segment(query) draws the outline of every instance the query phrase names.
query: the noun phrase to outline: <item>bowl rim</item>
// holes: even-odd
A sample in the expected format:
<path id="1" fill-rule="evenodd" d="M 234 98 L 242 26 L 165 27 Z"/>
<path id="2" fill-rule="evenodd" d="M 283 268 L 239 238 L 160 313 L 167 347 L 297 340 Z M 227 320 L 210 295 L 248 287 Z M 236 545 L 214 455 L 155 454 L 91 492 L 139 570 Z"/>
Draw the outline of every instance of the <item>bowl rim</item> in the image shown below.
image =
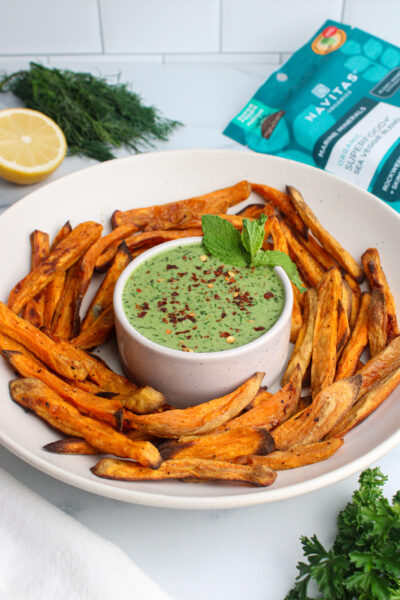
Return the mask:
<path id="1" fill-rule="evenodd" d="M 192 361 L 201 360 L 206 362 L 237 357 L 244 353 L 257 349 L 258 346 L 263 347 L 274 337 L 283 331 L 291 317 L 293 305 L 293 292 L 290 280 L 281 266 L 273 267 L 283 286 L 285 297 L 283 308 L 277 320 L 270 329 L 254 340 L 231 349 L 205 352 L 185 352 L 156 343 L 143 335 L 131 324 L 126 315 L 122 303 L 122 296 L 125 285 L 132 272 L 149 258 L 176 246 L 193 244 L 201 242 L 203 238 L 199 236 L 195 236 L 164 242 L 144 252 L 132 260 L 124 269 L 118 279 L 113 293 L 113 303 L 115 315 L 126 334 L 133 338 L 137 342 L 148 347 L 150 350 L 158 352 L 172 358 Z"/>

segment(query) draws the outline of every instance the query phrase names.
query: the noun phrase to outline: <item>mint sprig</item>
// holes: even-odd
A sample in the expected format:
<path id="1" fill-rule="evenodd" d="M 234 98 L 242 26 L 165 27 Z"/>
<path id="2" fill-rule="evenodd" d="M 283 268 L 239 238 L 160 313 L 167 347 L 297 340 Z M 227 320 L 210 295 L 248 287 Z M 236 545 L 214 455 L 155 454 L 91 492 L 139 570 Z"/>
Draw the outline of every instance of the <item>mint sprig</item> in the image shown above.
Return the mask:
<path id="1" fill-rule="evenodd" d="M 259 267 L 266 266 L 270 267 L 281 266 L 291 281 L 301 292 L 305 291 L 296 266 L 286 254 L 279 251 L 261 251 L 265 235 L 264 227 L 267 217 L 263 213 L 258 220 L 243 219 L 243 227 L 241 235 L 230 222 L 216 215 L 206 215 L 202 216 L 203 244 L 207 251 L 224 263 L 236 266 L 252 266 Z"/>

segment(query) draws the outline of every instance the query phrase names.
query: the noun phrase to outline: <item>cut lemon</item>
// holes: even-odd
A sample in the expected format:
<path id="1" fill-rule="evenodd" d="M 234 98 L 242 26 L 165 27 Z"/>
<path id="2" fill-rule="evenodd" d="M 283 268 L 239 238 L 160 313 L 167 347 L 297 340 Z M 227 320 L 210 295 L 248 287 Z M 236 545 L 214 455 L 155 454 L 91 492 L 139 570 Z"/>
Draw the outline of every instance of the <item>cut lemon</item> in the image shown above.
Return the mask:
<path id="1" fill-rule="evenodd" d="M 59 126 L 51 119 L 45 115 L 35 110 L 20 108 L 13 108 L 0 111 L 0 177 L 12 182 L 22 184 L 29 184 L 41 181 L 47 177 L 60 165 L 66 154 L 67 144 L 63 133 Z"/>

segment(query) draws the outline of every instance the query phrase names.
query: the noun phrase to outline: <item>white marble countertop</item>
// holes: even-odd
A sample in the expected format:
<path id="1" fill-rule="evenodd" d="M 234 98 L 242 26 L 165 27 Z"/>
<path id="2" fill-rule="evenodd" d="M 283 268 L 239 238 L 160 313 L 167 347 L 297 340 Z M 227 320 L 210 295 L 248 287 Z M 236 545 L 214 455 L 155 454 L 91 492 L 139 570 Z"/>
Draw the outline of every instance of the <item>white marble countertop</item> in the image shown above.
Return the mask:
<path id="1" fill-rule="evenodd" d="M 298 498 L 251 508 L 222 511 L 183 511 L 151 508 L 122 503 L 93 495 L 54 480 L 31 467 L 0 447 L 0 464 L 19 480 L 54 504 L 121 548 L 148 574 L 177 600 L 201 600 L 206 597 L 210 600 L 282 600 L 294 581 L 296 564 L 302 554 L 298 536 L 317 533 L 323 543 L 330 544 L 334 535 L 336 514 L 343 508 L 357 484 L 357 475 L 329 487 Z M 242 106 L 275 66 L 260 64 L 192 64 L 188 65 L 134 64 L 107 60 L 71 57 L 59 59 L 56 65 L 108 74 L 120 72 L 123 80 L 130 81 L 146 100 L 156 105 L 169 117 L 178 119 L 186 124 L 166 143 L 158 145 L 156 149 L 187 148 L 239 148 L 220 133 L 226 123 Z M 391 477 L 385 491 L 391 496 L 400 486 L 400 473 L 398 468 L 400 452 L 399 447 L 378 462 L 382 471 Z M 0 212 L 37 186 L 20 187 L 0 181 Z M 74 157 L 65 160 L 52 179 L 89 165 L 95 162 Z M 11 97 L 5 95 L 0 98 L 0 108 L 17 105 Z"/>

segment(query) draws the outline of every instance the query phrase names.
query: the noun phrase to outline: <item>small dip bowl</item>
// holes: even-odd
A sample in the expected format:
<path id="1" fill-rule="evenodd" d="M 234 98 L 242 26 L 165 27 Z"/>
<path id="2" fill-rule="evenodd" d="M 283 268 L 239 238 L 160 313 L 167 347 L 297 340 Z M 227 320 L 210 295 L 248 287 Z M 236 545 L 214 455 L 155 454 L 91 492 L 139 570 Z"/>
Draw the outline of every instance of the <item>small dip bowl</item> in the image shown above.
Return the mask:
<path id="1" fill-rule="evenodd" d="M 191 237 L 163 243 L 145 252 L 133 260 L 120 275 L 114 291 L 114 304 L 116 331 L 119 353 L 124 369 L 128 376 L 141 385 L 150 385 L 165 394 L 169 402 L 175 407 L 184 408 L 225 395 L 240 385 L 257 371 L 265 372 L 264 385 L 269 385 L 277 379 L 281 372 L 288 354 L 293 300 L 293 292 L 289 278 L 281 267 L 275 267 L 275 272 L 281 280 L 285 296 L 283 309 L 278 319 L 270 329 L 256 339 L 244 345 L 231 349 L 212 352 L 185 352 L 160 345 L 142 335 L 129 321 L 124 311 L 122 299 L 124 287 L 132 272 L 141 264 L 151 257 L 174 247 L 202 242 L 202 237 Z"/>

